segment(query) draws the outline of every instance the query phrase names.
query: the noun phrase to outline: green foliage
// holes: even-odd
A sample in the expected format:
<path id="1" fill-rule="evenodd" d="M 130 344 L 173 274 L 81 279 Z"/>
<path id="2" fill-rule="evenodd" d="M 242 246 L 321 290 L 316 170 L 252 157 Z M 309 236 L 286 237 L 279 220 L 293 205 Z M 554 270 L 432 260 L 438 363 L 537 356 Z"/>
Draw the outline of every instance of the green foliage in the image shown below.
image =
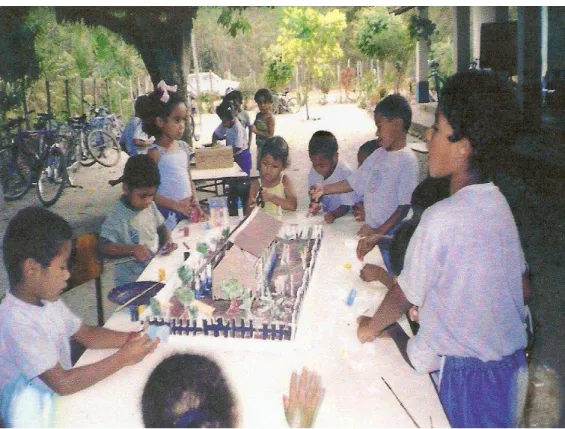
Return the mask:
<path id="1" fill-rule="evenodd" d="M 293 68 L 291 64 L 283 60 L 282 51 L 279 45 L 271 45 L 264 53 L 266 61 L 266 70 L 264 75 L 264 79 L 269 88 L 277 92 L 281 91 L 291 80 L 293 72 Z"/>
<path id="2" fill-rule="evenodd" d="M 436 24 L 427 18 L 423 18 L 415 14 L 410 17 L 409 30 L 410 36 L 413 40 L 428 41 L 434 32 L 436 28 Z"/>
<path id="3" fill-rule="evenodd" d="M 321 78 L 324 66 L 341 57 L 343 53 L 339 44 L 339 37 L 346 26 L 345 15 L 336 8 L 324 15 L 317 12 L 313 8 L 299 7 L 286 7 L 284 11 L 281 30 L 277 40 L 282 49 L 284 60 L 293 64 L 301 63 L 305 71 L 307 87 L 311 87 L 312 78 Z"/>
<path id="4" fill-rule="evenodd" d="M 325 64 L 320 67 L 320 76 L 316 80 L 318 88 L 320 89 L 322 93 L 327 95 L 332 88 L 337 82 L 336 75 L 336 71 L 334 67 L 329 64 Z"/>
<path id="5" fill-rule="evenodd" d="M 0 78 L 4 80 L 12 82 L 25 76 L 33 78 L 37 78 L 39 74 L 39 65 L 37 60 L 34 55 L 34 40 L 37 34 L 38 29 L 36 25 L 27 21 L 28 8 L 24 7 L 0 7 L 0 59 Z"/>
<path id="6" fill-rule="evenodd" d="M 195 295 L 193 290 L 186 286 L 181 286 L 174 291 L 173 294 L 186 309 L 194 299 Z"/>
<path id="7" fill-rule="evenodd" d="M 411 56 L 414 56 L 414 41 L 410 39 L 408 30 L 405 22 L 401 17 L 390 15 L 385 7 L 376 7 L 372 8 L 366 8 L 361 12 L 355 35 L 355 43 L 360 52 L 369 57 L 387 62 L 394 63 L 398 61 L 407 64 Z"/>
<path id="8" fill-rule="evenodd" d="M 234 38 L 239 32 L 244 33 L 252 28 L 249 23 L 246 19 L 242 17 L 242 11 L 247 7 L 235 6 L 230 7 L 223 7 L 220 15 L 217 20 L 217 23 L 223 26 L 227 29 L 229 34 Z M 235 17 L 234 14 L 235 11 L 239 12 L 239 16 Z"/>
<path id="9" fill-rule="evenodd" d="M 245 290 L 242 284 L 236 279 L 231 278 L 223 282 L 220 287 L 220 290 L 225 293 L 228 299 L 236 299 L 240 298 L 244 294 Z"/>

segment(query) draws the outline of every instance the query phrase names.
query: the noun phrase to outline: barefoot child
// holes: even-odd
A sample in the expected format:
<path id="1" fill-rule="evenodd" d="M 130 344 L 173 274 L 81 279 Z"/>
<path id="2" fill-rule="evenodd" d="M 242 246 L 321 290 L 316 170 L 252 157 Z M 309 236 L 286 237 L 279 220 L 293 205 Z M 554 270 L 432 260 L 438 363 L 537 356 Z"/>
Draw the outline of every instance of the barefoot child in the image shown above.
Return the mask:
<path id="1" fill-rule="evenodd" d="M 283 174 L 283 170 L 288 166 L 289 160 L 289 150 L 288 145 L 282 137 L 278 136 L 274 136 L 266 140 L 265 144 L 260 152 L 258 161 L 260 174 L 259 180 L 252 183 L 247 204 L 247 213 L 258 203 L 264 211 L 271 215 L 280 215 L 283 210 L 296 211 L 297 207 L 297 198 L 289 176 Z"/>
<path id="2" fill-rule="evenodd" d="M 452 427 L 515 427 L 521 424 L 526 394 L 528 373 L 525 354 L 526 341 L 524 295 L 524 280 L 527 270 L 518 232 L 512 213 L 504 196 L 491 180 L 503 146 L 513 143 L 518 125 L 518 109 L 511 87 L 493 73 L 468 69 L 450 77 L 443 88 L 434 123 L 428 136 L 430 174 L 434 177 L 450 177 L 450 196 L 426 210 L 409 244 L 403 269 L 396 283 L 389 291 L 373 317 L 359 317 L 358 337 L 361 342 L 372 341 L 413 304 L 419 306 L 419 332 L 407 343 L 407 354 L 414 368 L 421 373 L 440 371 L 439 397 Z"/>
<path id="3" fill-rule="evenodd" d="M 272 101 L 272 94 L 267 88 L 261 88 L 256 93 L 254 97 L 256 103 L 259 109 L 259 112 L 256 116 L 254 123 L 251 128 L 252 133 L 256 135 L 257 154 L 257 159 L 259 159 L 261 149 L 267 139 L 274 136 L 275 128 L 275 120 L 271 111 Z M 259 169 L 259 162 L 257 162 L 257 169 Z M 249 142 L 251 145 L 251 138 Z"/>
<path id="4" fill-rule="evenodd" d="M 156 348 L 158 340 L 152 341 L 145 335 L 131 335 L 127 332 L 119 332 L 101 327 L 85 325 L 77 316 L 72 313 L 60 298 L 61 292 L 66 288 L 69 277 L 68 261 L 71 251 L 72 229 L 64 219 L 44 208 L 29 207 L 19 211 L 9 223 L 3 239 L 3 257 L 11 286 L 0 306 L 0 402 L 2 410 L 9 412 L 1 417 L 6 427 L 18 424 L 12 410 L 5 410 L 3 405 L 14 399 L 6 396 L 18 379 L 23 379 L 50 397 L 54 392 L 60 395 L 68 395 L 85 389 L 125 367 L 137 363 Z M 117 352 L 98 362 L 73 368 L 71 363 L 70 338 L 88 348 L 115 348 Z M 28 420 L 34 416 L 25 416 Z M 42 416 L 36 416 L 38 422 Z"/>

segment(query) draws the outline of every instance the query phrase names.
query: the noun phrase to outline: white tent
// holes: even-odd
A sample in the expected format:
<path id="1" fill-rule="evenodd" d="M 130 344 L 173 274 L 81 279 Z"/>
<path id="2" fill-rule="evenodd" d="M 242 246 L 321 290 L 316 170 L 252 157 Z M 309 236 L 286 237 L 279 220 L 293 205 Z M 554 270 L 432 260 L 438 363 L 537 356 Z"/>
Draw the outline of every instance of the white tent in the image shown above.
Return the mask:
<path id="1" fill-rule="evenodd" d="M 235 89 L 239 88 L 240 82 L 231 80 L 223 79 L 214 73 L 210 71 L 208 72 L 202 72 L 197 74 L 195 73 L 187 75 L 187 87 L 189 92 L 193 94 L 193 96 L 198 96 L 197 75 L 200 81 L 199 84 L 200 92 L 213 92 L 221 96 L 225 96 L 226 89 L 230 88 Z"/>

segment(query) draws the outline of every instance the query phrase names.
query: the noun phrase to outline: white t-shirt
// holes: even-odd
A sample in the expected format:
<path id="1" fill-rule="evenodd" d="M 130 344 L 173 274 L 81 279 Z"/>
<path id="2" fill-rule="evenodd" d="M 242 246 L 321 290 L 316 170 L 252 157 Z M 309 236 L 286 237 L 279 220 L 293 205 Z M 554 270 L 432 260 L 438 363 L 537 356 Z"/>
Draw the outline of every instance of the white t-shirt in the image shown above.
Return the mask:
<path id="1" fill-rule="evenodd" d="M 494 184 L 488 183 L 465 187 L 450 197 L 435 204 L 426 210 L 408 246 L 404 267 L 398 279 L 398 283 L 410 303 L 419 306 L 420 328 L 417 335 L 408 341 L 408 355 L 416 370 L 426 373 L 440 368 L 440 356 L 475 357 L 483 361 L 498 360 L 526 346 L 526 332 L 523 325 L 525 316 L 522 283 L 522 275 L 525 269 L 525 261 L 516 225 L 507 201 Z"/>
<path id="2" fill-rule="evenodd" d="M 46 371 L 55 367 L 58 363 L 66 370 L 71 369 L 70 339 L 79 329 L 82 323 L 80 319 L 72 313 L 61 299 L 55 302 L 44 301 L 43 306 L 32 305 L 18 299 L 8 291 L 4 300 L 0 305 L 0 395 L 4 386 L 13 381 L 21 374 L 39 386 L 49 389 L 47 385 L 37 377 Z"/>
<path id="3" fill-rule="evenodd" d="M 377 228 L 387 221 L 400 205 L 410 205 L 411 195 L 418 183 L 419 171 L 418 161 L 412 150 L 408 147 L 395 151 L 387 151 L 381 147 L 374 151 L 357 170 L 352 173 L 347 180 L 355 192 L 364 199 L 365 211 L 365 222 L 372 228 Z"/>
<path id="4" fill-rule="evenodd" d="M 236 154 L 243 150 L 248 149 L 249 146 L 248 141 L 248 136 L 245 128 L 239 120 L 238 118 L 234 118 L 234 125 L 230 128 L 225 127 L 221 124 L 217 127 L 213 134 L 216 138 L 221 140 L 224 139 L 226 140 L 226 145 L 233 147 Z"/>
<path id="5" fill-rule="evenodd" d="M 308 178 L 308 190 L 315 184 L 321 183 L 324 184 L 333 184 L 347 179 L 351 175 L 352 170 L 348 164 L 344 161 L 339 160 L 332 174 L 326 179 L 321 175 L 316 172 L 314 168 L 311 167 Z M 351 206 L 360 201 L 361 199 L 354 191 L 342 194 L 331 194 L 322 196 L 321 201 L 323 209 L 326 212 L 335 210 L 342 205 Z"/>

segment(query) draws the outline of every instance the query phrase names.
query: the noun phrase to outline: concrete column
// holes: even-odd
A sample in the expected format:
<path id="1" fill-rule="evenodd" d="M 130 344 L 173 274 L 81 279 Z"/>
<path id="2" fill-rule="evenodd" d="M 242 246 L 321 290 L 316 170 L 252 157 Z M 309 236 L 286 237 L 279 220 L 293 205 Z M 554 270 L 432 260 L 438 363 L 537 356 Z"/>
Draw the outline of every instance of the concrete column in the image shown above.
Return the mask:
<path id="1" fill-rule="evenodd" d="M 467 69 L 471 60 L 471 37 L 470 14 L 470 7 L 466 6 L 457 6 L 452 8 L 453 14 L 454 15 L 453 20 L 455 24 L 454 29 L 453 46 L 455 71 L 461 71 Z"/>
<path id="2" fill-rule="evenodd" d="M 418 40 L 416 47 L 416 103 L 427 103 L 431 100 L 429 99 L 428 60 L 429 55 L 428 48 L 428 40 Z M 420 7 L 419 5 L 418 10 L 419 16 L 424 19 L 428 19 L 428 12 L 427 7 Z"/>
<path id="3" fill-rule="evenodd" d="M 518 38 L 517 43 L 518 47 L 517 51 L 518 87 L 518 98 L 522 105 L 524 116 L 524 122 L 530 130 L 535 130 L 540 128 L 541 124 L 541 103 L 542 99 L 541 92 L 541 34 L 542 30 L 541 15 L 541 7 L 526 7 L 520 6 L 518 10 L 517 33 Z"/>
<path id="4" fill-rule="evenodd" d="M 480 58 L 480 46 L 481 24 L 486 23 L 496 22 L 496 7 L 492 6 L 491 7 L 483 6 L 472 6 L 471 9 L 471 16 L 472 58 Z"/>

